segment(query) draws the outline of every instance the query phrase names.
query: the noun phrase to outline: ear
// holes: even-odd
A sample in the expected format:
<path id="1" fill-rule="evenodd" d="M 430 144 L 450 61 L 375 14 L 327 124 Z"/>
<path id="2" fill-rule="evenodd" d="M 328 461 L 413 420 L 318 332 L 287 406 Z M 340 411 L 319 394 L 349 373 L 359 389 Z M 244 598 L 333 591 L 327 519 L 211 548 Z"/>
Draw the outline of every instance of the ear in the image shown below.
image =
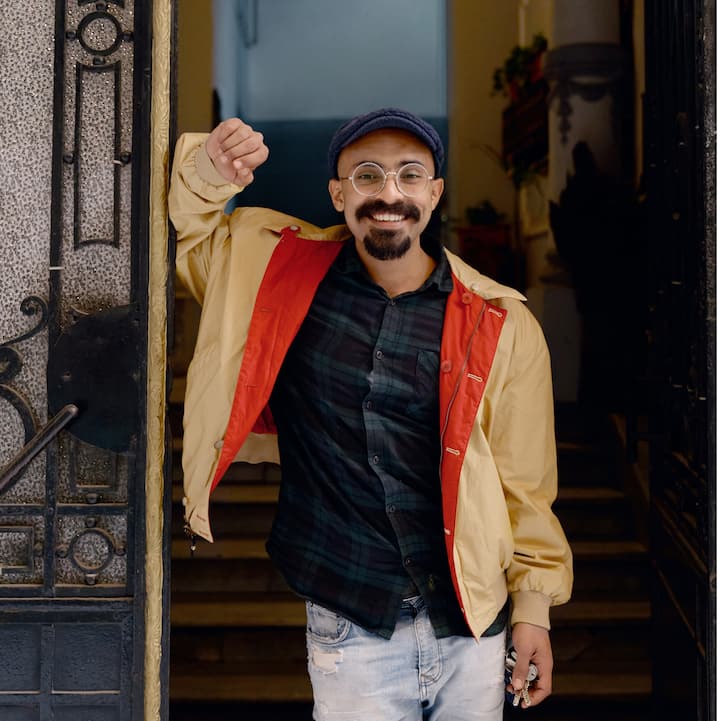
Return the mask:
<path id="1" fill-rule="evenodd" d="M 331 179 L 328 184 L 328 188 L 332 203 L 335 209 L 339 212 L 343 212 L 344 208 L 344 199 L 341 180 L 336 179 Z"/>
<path id="2" fill-rule="evenodd" d="M 443 193 L 444 189 L 444 178 L 438 178 L 431 181 L 431 191 L 432 209 L 435 209 Z"/>

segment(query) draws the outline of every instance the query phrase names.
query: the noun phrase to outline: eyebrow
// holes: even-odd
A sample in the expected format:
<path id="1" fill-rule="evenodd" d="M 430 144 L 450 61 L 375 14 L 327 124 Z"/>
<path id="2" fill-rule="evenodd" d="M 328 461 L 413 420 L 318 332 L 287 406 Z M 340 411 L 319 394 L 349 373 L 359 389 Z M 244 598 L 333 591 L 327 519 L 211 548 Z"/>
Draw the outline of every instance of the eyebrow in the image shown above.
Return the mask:
<path id="1" fill-rule="evenodd" d="M 400 162 L 397 165 L 398 168 L 408 164 L 416 164 L 420 165 L 427 170 L 427 166 L 422 161 L 415 159 L 406 159 L 398 161 Z M 372 163 L 379 166 L 384 170 L 387 170 L 385 166 L 381 163 L 375 160 L 364 159 L 352 165 L 353 169 L 354 169 L 366 163 Z"/>

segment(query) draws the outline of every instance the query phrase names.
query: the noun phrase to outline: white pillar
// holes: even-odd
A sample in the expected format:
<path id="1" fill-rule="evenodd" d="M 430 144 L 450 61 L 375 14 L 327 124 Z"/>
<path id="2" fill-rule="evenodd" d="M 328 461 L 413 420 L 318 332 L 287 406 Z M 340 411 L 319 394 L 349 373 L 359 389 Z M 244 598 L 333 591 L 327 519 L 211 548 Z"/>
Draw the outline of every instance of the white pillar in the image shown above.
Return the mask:
<path id="1" fill-rule="evenodd" d="M 552 31 L 545 73 L 550 84 L 549 129 L 549 199 L 557 201 L 566 184 L 568 174 L 573 172 L 572 150 L 579 141 L 587 143 L 600 169 L 609 175 L 618 176 L 622 173 L 620 91 L 620 82 L 626 67 L 623 53 L 619 43 L 619 4 L 605 0 L 555 0 Z"/>

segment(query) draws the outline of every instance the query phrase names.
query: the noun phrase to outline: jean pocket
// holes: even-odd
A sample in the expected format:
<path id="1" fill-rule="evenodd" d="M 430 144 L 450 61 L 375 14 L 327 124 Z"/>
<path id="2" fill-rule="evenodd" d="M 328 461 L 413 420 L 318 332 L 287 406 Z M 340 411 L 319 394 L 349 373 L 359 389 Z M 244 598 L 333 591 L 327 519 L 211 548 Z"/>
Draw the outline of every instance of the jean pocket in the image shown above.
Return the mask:
<path id="1" fill-rule="evenodd" d="M 306 602 L 307 622 L 307 630 L 310 637 L 317 642 L 328 644 L 334 644 L 342 642 L 347 636 L 350 630 L 351 622 L 344 617 L 324 607 L 308 601 Z"/>

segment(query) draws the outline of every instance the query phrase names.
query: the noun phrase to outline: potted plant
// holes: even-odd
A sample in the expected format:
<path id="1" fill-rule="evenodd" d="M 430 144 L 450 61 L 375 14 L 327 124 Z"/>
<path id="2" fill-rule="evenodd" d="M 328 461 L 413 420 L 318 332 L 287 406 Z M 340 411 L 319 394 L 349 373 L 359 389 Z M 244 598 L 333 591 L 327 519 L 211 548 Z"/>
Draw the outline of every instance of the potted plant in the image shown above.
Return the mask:
<path id="1" fill-rule="evenodd" d="M 476 226 L 478 225 L 491 226 L 504 221 L 505 215 L 499 212 L 492 203 L 492 202 L 486 199 L 480 203 L 466 208 L 466 218 L 469 225 Z"/>
<path id="2" fill-rule="evenodd" d="M 513 48 L 502 66 L 495 69 L 493 73 L 493 85 L 491 95 L 502 94 L 510 97 L 511 103 L 517 102 L 529 86 L 539 80 L 542 75 L 542 57 L 548 46 L 547 39 L 539 32 L 534 36 L 531 44 L 526 46 L 517 45 Z"/>

